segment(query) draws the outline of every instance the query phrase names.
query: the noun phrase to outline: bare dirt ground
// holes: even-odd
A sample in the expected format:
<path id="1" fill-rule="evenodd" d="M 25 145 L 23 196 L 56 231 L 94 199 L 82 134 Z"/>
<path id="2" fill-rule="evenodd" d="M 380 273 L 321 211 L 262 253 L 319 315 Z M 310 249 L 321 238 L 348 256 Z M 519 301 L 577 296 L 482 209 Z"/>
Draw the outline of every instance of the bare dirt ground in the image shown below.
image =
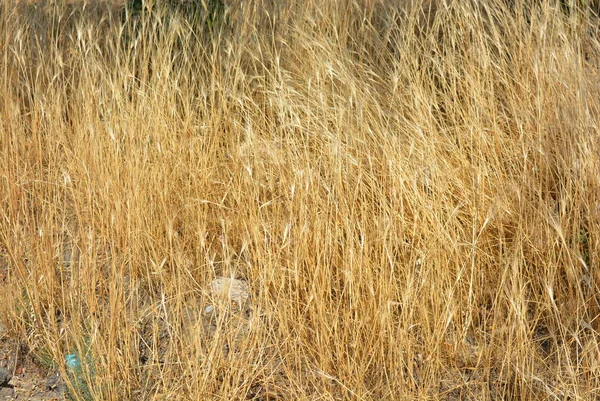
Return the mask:
<path id="1" fill-rule="evenodd" d="M 25 339 L 12 335 L 7 325 L 6 317 L 0 309 L 0 367 L 8 371 L 12 376 L 8 387 L 0 387 L 0 401 L 13 400 L 47 401 L 54 400 L 64 400 L 64 385 L 55 373 L 40 365 L 35 359 L 28 348 Z M 6 279 L 7 267 L 4 259 L 0 253 L 0 301 L 8 292 L 6 288 L 7 284 Z"/>
<path id="2" fill-rule="evenodd" d="M 33 358 L 28 353 L 27 347 L 20 340 L 9 337 L 3 324 L 0 327 L 4 334 L 0 334 L 0 365 L 8 369 L 12 374 L 12 378 L 9 383 L 12 387 L 4 387 L 0 388 L 0 401 L 9 400 L 26 400 L 37 401 L 64 400 L 64 386 L 56 386 L 56 376 L 39 366 Z"/>

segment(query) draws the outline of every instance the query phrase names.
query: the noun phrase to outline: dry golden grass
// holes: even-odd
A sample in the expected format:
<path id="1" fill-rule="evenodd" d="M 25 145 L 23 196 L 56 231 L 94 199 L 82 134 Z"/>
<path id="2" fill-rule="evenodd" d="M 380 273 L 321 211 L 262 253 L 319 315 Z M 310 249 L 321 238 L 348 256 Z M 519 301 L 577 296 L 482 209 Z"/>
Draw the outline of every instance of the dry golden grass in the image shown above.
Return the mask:
<path id="1" fill-rule="evenodd" d="M 143 18 L 136 23 L 103 6 L 1 5 L 0 167 L 0 319 L 15 335 L 25 338 L 41 362 L 60 371 L 71 387 L 78 387 L 64 364 L 66 354 L 77 353 L 83 361 L 87 391 L 71 390 L 76 399 L 355 400 L 471 400 L 595 399 L 600 389 L 600 93 L 598 21 L 582 9 L 568 13 L 552 2 L 498 1 L 445 1 L 421 11 L 418 1 L 289 1 L 286 6 L 260 0 L 229 2 L 227 25 L 204 31 L 174 14 Z M 212 295 L 210 282 L 219 276 L 246 280 L 251 296 L 240 305 Z"/>

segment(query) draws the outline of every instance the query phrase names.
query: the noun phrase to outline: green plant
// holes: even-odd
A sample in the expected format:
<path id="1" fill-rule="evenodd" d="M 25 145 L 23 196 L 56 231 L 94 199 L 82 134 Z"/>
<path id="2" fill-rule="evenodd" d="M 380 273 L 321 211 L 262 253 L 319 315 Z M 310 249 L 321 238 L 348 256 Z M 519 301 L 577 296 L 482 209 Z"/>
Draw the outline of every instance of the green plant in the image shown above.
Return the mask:
<path id="1" fill-rule="evenodd" d="M 578 237 L 579 251 L 580 256 L 585 264 L 589 269 L 590 263 L 589 235 L 587 231 L 580 228 Z"/>

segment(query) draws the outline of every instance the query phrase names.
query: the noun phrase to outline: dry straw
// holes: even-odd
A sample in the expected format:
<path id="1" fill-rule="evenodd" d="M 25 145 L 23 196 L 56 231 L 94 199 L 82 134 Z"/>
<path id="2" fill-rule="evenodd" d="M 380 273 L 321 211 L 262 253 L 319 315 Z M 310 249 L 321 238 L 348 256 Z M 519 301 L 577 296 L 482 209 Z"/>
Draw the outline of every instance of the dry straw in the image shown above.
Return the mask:
<path id="1" fill-rule="evenodd" d="M 439 1 L 424 5 L 418 2 L 350 0 L 282 2 L 232 0 L 220 20 L 188 22 L 181 13 L 160 11 L 136 17 L 99 3 L 39 2 L 35 5 L 5 2 L 0 7 L 0 278 L 0 321 L 28 344 L 42 365 L 69 380 L 63 358 L 78 349 L 90 353 L 96 364 L 84 377 L 93 399 L 337 400 L 342 399 L 475 399 L 479 400 L 592 399 L 599 389 L 600 116 L 598 19 L 577 1 L 568 10 L 558 1 Z M 216 277 L 230 277 L 247 282 L 246 311 L 220 310 L 219 316 L 202 312 L 211 302 L 210 282 Z M 251 326 L 230 323 L 236 319 L 253 318 Z"/>

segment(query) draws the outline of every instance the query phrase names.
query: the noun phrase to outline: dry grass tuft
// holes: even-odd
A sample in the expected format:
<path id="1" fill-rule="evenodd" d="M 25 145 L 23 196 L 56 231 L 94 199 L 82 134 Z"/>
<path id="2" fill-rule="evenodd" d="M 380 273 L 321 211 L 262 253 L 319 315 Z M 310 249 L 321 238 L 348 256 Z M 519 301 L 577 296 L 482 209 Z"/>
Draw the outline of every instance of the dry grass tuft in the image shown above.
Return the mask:
<path id="1" fill-rule="evenodd" d="M 474 400 L 593 399 L 600 387 L 600 93 L 598 20 L 587 9 L 562 9 L 560 2 L 488 1 L 441 1 L 426 7 L 416 1 L 347 0 L 283 2 L 228 1 L 227 18 L 207 24 L 187 22 L 181 14 L 160 12 L 136 20 L 102 4 L 2 3 L 0 14 L 0 273 L 1 321 L 68 381 L 76 398 L 123 399 L 315 400 L 320 399 L 470 399 Z M 220 277 L 244 280 L 244 303 L 215 298 L 210 283 Z M 86 391 L 79 391 L 64 362 L 74 352 L 82 360 Z"/>

